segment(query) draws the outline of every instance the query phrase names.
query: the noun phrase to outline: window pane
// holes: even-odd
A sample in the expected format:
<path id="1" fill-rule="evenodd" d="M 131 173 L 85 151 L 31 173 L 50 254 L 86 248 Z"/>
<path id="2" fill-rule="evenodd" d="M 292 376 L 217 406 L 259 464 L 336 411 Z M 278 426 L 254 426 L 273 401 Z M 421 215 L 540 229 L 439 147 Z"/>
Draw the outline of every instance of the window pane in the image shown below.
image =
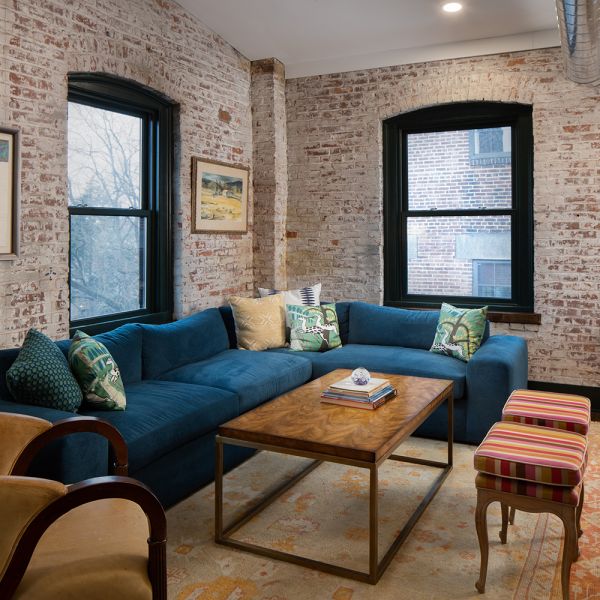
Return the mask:
<path id="1" fill-rule="evenodd" d="M 409 210 L 462 209 L 504 209 L 512 207 L 512 176 L 510 140 L 511 127 L 407 134 L 408 197 Z"/>
<path id="2" fill-rule="evenodd" d="M 511 220 L 509 216 L 479 216 L 475 217 L 428 217 L 407 219 L 407 233 L 416 248 L 408 257 L 408 294 L 447 296 L 463 296 L 467 297 L 475 295 L 510 298 L 511 294 L 510 264 L 511 258 Z M 478 276 L 482 285 L 498 286 L 499 292 L 477 294 L 474 290 L 474 276 Z M 490 261 L 502 261 L 504 266 L 496 270 Z M 474 268 L 482 270 L 474 274 Z"/>
<path id="3" fill-rule="evenodd" d="M 71 215 L 71 320 L 83 319 L 145 308 L 146 265 L 146 219 L 134 217 Z"/>
<path id="4" fill-rule="evenodd" d="M 140 178 L 142 118 L 71 102 L 68 102 L 68 186 L 70 206 L 110 207 L 115 208 L 141 208 L 141 182 Z"/>
<path id="5" fill-rule="evenodd" d="M 473 263 L 473 294 L 476 296 L 481 296 L 501 298 L 511 298 L 511 265 L 510 261 L 476 260 Z"/>

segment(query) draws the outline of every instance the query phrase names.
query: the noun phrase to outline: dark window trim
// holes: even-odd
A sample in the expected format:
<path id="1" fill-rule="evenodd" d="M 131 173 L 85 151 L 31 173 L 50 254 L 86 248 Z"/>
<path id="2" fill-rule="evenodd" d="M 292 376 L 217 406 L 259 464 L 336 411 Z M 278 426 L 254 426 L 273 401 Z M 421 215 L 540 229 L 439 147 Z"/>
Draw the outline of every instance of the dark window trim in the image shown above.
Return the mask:
<path id="1" fill-rule="evenodd" d="M 69 73 L 68 101 L 125 113 L 140 117 L 144 120 L 144 141 L 142 145 L 145 178 L 143 182 L 143 203 L 140 209 L 116 209 L 92 207 L 69 207 L 69 215 L 90 215 L 141 216 L 146 217 L 146 240 L 147 256 L 146 287 L 146 308 L 138 310 L 80 320 L 70 321 L 70 335 L 78 328 L 89 334 L 97 334 L 130 322 L 151 323 L 164 323 L 172 320 L 173 310 L 173 273 L 172 220 L 174 147 L 173 140 L 173 114 L 176 104 L 165 96 L 127 79 L 103 73 L 77 73 Z M 158 154 L 158 164 L 155 159 Z"/>
<path id="2" fill-rule="evenodd" d="M 439 308 L 442 301 L 465 307 L 488 305 L 492 311 L 533 313 L 533 169 L 532 107 L 528 105 L 494 102 L 466 102 L 434 106 L 402 114 L 383 121 L 383 182 L 384 204 L 384 303 L 391 306 L 425 308 Z M 406 134 L 499 126 L 512 125 L 513 205 L 511 209 L 487 211 L 459 210 L 408 211 L 407 182 L 403 176 L 407 169 Z M 406 261 L 407 253 L 407 218 L 417 216 L 458 216 L 481 215 L 511 215 L 512 298 L 503 302 L 496 298 L 454 296 L 439 296 L 408 294 Z"/>

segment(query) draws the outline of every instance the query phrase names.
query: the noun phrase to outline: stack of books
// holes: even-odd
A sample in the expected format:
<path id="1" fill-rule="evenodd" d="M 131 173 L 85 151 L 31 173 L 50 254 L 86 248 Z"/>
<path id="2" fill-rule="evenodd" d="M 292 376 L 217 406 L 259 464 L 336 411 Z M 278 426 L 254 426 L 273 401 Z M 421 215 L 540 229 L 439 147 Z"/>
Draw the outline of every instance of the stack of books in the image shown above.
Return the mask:
<path id="1" fill-rule="evenodd" d="M 396 396 L 396 391 L 387 379 L 373 378 L 365 385 L 358 385 L 353 382 L 350 376 L 330 385 L 321 395 L 322 402 L 364 409 L 372 410 L 380 406 L 392 398 Z"/>

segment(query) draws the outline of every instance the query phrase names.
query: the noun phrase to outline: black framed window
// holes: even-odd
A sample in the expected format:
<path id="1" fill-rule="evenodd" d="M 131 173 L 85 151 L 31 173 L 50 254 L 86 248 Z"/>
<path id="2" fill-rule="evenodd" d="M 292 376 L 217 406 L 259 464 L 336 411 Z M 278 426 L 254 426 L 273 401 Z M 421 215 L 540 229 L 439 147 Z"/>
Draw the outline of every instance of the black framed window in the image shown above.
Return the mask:
<path id="1" fill-rule="evenodd" d="M 173 307 L 171 229 L 172 164 L 173 156 L 172 115 L 174 104 L 159 94 L 131 81 L 104 74 L 74 73 L 69 76 L 68 111 L 68 193 L 70 224 L 70 327 L 94 333 L 110 329 L 125 322 L 143 322 L 158 323 L 171 320 Z"/>
<path id="2" fill-rule="evenodd" d="M 383 122 L 384 158 L 384 294 L 385 304 L 412 307 L 437 307 L 443 301 L 465 306 L 489 305 L 492 310 L 531 312 L 533 308 L 533 148 L 531 106 L 490 102 L 469 102 L 429 107 L 391 118 Z"/>

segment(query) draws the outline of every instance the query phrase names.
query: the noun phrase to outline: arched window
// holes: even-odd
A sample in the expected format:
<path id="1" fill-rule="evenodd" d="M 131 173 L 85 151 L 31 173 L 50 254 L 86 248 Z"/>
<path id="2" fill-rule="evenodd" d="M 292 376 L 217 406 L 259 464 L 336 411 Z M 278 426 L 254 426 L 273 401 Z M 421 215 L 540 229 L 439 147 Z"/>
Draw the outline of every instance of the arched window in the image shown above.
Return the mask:
<path id="1" fill-rule="evenodd" d="M 402 114 L 384 121 L 384 250 L 385 268 L 384 287 L 386 304 L 411 307 L 436 307 L 443 301 L 464 306 L 488 304 L 493 311 L 533 312 L 533 150 L 531 106 L 490 102 L 469 102 L 436 106 Z"/>
<path id="2" fill-rule="evenodd" d="M 72 330 L 78 328 L 95 333 L 129 322 L 159 323 L 171 320 L 173 307 L 171 212 L 173 144 L 172 125 L 173 103 L 158 93 L 130 81 L 101 73 L 74 73 L 69 75 L 68 114 L 68 193 L 70 224 L 70 324 Z"/>

